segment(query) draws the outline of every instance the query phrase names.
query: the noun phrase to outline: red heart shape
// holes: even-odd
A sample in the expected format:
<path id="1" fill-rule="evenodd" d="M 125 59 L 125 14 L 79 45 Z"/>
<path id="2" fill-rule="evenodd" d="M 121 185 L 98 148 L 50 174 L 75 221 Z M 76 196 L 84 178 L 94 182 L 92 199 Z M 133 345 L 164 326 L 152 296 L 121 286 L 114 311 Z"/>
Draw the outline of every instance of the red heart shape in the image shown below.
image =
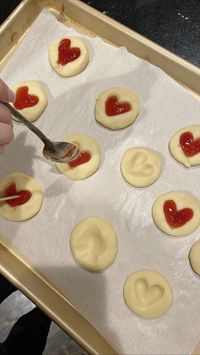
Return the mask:
<path id="1" fill-rule="evenodd" d="M 81 53 L 80 48 L 74 47 L 70 47 L 71 43 L 71 40 L 67 39 L 63 39 L 59 44 L 58 49 L 58 58 L 57 63 L 62 65 L 66 65 L 66 64 L 75 60 L 79 57 Z"/>
<path id="2" fill-rule="evenodd" d="M 15 195 L 19 195 L 19 198 L 14 198 L 16 199 L 6 201 L 6 203 L 10 205 L 11 207 L 15 207 L 24 204 L 31 198 L 32 194 L 30 191 L 26 190 L 17 191 L 16 189 L 16 185 L 17 184 L 13 183 L 7 187 L 5 191 L 5 195 L 6 197 Z"/>
<path id="3" fill-rule="evenodd" d="M 172 200 L 168 200 L 164 202 L 163 208 L 165 216 L 167 222 L 171 228 L 176 228 L 180 227 L 184 225 L 190 220 L 192 219 L 193 215 L 193 210 L 189 208 L 185 208 L 178 211 L 176 205 L 176 203 Z"/>
<path id="4" fill-rule="evenodd" d="M 180 142 L 179 140 L 182 149 L 185 155 L 185 156 L 190 157 L 195 155 L 199 153 L 200 153 L 200 138 L 194 139 L 193 134 L 190 132 L 184 132 L 180 137 Z"/>
<path id="5" fill-rule="evenodd" d="M 28 88 L 27 86 L 23 86 L 23 87 L 18 88 L 16 92 L 16 96 L 14 104 L 14 106 L 17 110 L 21 110 L 25 108 L 35 106 L 39 101 L 39 100 L 38 96 L 34 95 L 29 95 L 28 92 Z"/>
<path id="6" fill-rule="evenodd" d="M 71 167 L 75 167 L 85 163 L 89 161 L 91 158 L 91 154 L 89 152 L 85 151 L 81 151 L 76 159 L 74 160 L 69 163 L 68 163 Z"/>
<path id="7" fill-rule="evenodd" d="M 106 114 L 109 116 L 113 116 L 125 113 L 130 111 L 131 110 L 131 106 L 129 102 L 119 102 L 117 96 L 115 96 L 113 95 L 108 98 L 105 104 L 105 106 Z"/>

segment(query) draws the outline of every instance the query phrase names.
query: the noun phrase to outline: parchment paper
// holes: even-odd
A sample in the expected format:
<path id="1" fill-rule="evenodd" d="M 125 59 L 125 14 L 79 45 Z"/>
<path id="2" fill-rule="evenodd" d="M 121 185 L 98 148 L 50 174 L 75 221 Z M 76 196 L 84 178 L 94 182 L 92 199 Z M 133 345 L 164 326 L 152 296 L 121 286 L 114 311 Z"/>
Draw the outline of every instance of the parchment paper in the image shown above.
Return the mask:
<path id="1" fill-rule="evenodd" d="M 0 158 L 0 179 L 12 172 L 19 171 L 35 176 L 43 184 L 45 197 L 41 212 L 29 221 L 19 223 L 10 222 L 0 219 L 1 231 L 21 252 L 35 266 L 49 278 L 72 302 L 80 311 L 121 354 L 187 354 L 192 351 L 200 335 L 200 280 L 191 270 L 188 259 L 188 253 L 193 242 L 199 238 L 199 229 L 187 237 L 174 239 L 166 236 L 154 225 L 151 214 L 151 208 L 155 198 L 162 193 L 174 190 L 187 190 L 200 199 L 199 168 L 186 169 L 171 157 L 168 150 L 168 143 L 171 136 L 176 130 L 187 125 L 199 123 L 200 113 L 200 102 L 158 68 L 128 53 L 125 48 L 114 48 L 97 38 L 93 39 L 80 35 L 85 38 L 90 50 L 90 63 L 81 75 L 71 78 L 61 78 L 51 68 L 48 62 L 48 47 L 52 40 L 60 35 L 78 35 L 75 30 L 67 28 L 56 20 L 50 13 L 44 10 L 37 19 L 0 76 L 9 84 L 25 80 L 38 80 L 46 87 L 49 97 L 48 107 L 35 124 L 51 138 L 56 139 L 72 133 L 86 133 L 95 138 L 100 145 L 102 158 L 98 172 L 84 181 L 71 181 L 56 171 L 54 165 L 43 159 L 41 155 L 42 143 L 23 126 L 15 123 L 15 141 Z M 92 274 L 80 268 L 72 258 L 69 247 L 69 236 L 72 229 L 79 219 L 92 215 L 100 216 L 109 220 L 117 231 L 119 247 L 117 258 L 111 267 L 99 274 Z M 174 302 L 168 313 L 160 318 L 152 320 L 141 319 L 129 310 L 123 301 L 123 288 L 126 278 L 133 272 L 145 268 L 156 270 L 164 274 L 173 288 Z M 118 131 L 111 131 L 97 124 L 94 118 L 94 107 L 97 96 L 104 90 L 114 86 L 124 86 L 137 92 L 141 101 L 141 112 L 135 123 L 128 128 Z M 135 146 L 145 146 L 158 150 L 163 156 L 163 170 L 160 179 L 152 186 L 142 189 L 137 189 L 127 184 L 120 173 L 120 160 L 125 150 Z"/>

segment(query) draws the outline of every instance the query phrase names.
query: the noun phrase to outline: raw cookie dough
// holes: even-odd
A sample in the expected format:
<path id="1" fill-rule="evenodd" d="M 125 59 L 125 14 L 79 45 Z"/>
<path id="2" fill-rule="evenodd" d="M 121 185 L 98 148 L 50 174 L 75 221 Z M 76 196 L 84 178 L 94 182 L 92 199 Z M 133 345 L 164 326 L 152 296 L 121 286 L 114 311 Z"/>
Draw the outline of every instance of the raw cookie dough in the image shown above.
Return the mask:
<path id="1" fill-rule="evenodd" d="M 84 268 L 88 270 L 93 272 L 97 272 L 102 271 L 108 267 L 112 264 L 117 254 L 117 236 L 111 224 L 107 221 L 99 217 L 88 217 L 79 221 L 72 231 L 70 238 L 70 244 L 71 252 L 75 260 Z"/>
<path id="2" fill-rule="evenodd" d="M 126 151 L 123 156 L 121 160 L 121 172 L 126 181 L 130 184 L 136 187 L 143 187 L 148 186 L 154 183 L 159 177 L 161 172 L 162 164 L 161 158 L 159 154 L 150 149 L 141 147 L 137 147 L 135 148 L 131 148 Z"/>
<path id="3" fill-rule="evenodd" d="M 15 207 L 11 207 L 7 202 L 0 202 L 0 216 L 8 220 L 13 221 L 23 221 L 28 219 L 32 217 L 38 213 L 41 207 L 43 200 L 43 193 L 42 188 L 39 182 L 34 178 L 30 176 L 26 175 L 22 173 L 17 172 L 12 174 L 5 177 L 0 183 L 0 197 L 5 197 L 5 191 L 13 182 L 16 186 L 16 191 L 18 192 L 24 190 L 31 191 L 32 195 L 29 200 L 25 203 L 21 205 Z"/>
<path id="4" fill-rule="evenodd" d="M 189 255 L 189 258 L 191 266 L 195 273 L 199 275 L 200 277 L 200 240 L 197 240 L 193 245 L 191 248 Z"/>
<path id="5" fill-rule="evenodd" d="M 87 65 L 89 61 L 89 53 L 88 49 L 84 40 L 77 37 L 71 37 L 65 36 L 67 37 L 61 37 L 55 40 L 51 44 L 49 48 L 49 60 L 50 64 L 52 67 L 59 75 L 67 77 L 75 76 L 83 71 Z M 70 47 L 66 46 L 66 49 L 64 49 L 65 53 L 69 54 L 69 55 L 71 59 L 69 59 L 70 61 L 63 65 L 58 63 L 58 49 L 60 44 L 62 40 L 67 40 L 70 45 Z M 80 52 L 80 56 L 76 58 L 75 59 L 74 55 L 79 48 Z"/>
<path id="6" fill-rule="evenodd" d="M 98 98 L 96 102 L 95 111 L 96 120 L 105 127 L 115 130 L 127 127 L 135 121 L 140 111 L 140 105 L 138 96 L 131 90 L 126 88 L 118 87 L 113 87 L 101 93 Z M 108 99 L 113 97 L 117 97 L 116 98 L 109 107 L 109 116 L 106 112 L 106 106 L 108 102 Z M 111 116 L 113 110 L 120 113 Z M 128 105 L 130 108 L 126 109 Z M 120 106 L 124 106 L 124 108 Z"/>
<path id="7" fill-rule="evenodd" d="M 95 173 L 98 168 L 100 164 L 100 150 L 98 145 L 96 141 L 92 138 L 84 134 L 76 134 L 69 136 L 65 137 L 62 141 L 67 141 L 75 144 L 79 146 L 80 152 L 87 152 L 91 154 L 91 159 L 85 163 L 77 166 L 75 167 L 71 167 L 70 164 L 66 163 L 56 163 L 56 166 L 58 170 L 69 178 L 73 180 L 81 180 L 86 178 L 90 176 Z"/>
<path id="8" fill-rule="evenodd" d="M 194 166 L 196 165 L 200 165 L 200 125 L 192 125 L 183 128 L 177 131 L 171 138 L 169 143 L 169 147 L 170 151 L 174 158 L 186 167 Z M 188 138 L 184 140 L 184 144 L 183 146 L 187 148 L 185 149 L 192 148 L 198 153 L 190 156 L 190 153 L 185 154 L 184 151 L 181 146 L 180 139 L 181 136 L 184 132 L 186 135 L 187 131 L 190 134 Z"/>
<path id="9" fill-rule="evenodd" d="M 155 201 L 152 208 L 152 213 L 154 221 L 158 228 L 165 233 L 172 236 L 179 237 L 185 236 L 193 232 L 200 224 L 200 204 L 198 200 L 194 197 L 188 193 L 178 191 L 173 191 L 171 192 L 165 193 L 159 196 Z M 168 213 L 171 217 L 177 224 L 182 223 L 182 225 L 178 226 L 172 228 L 167 221 L 164 211 L 164 205 L 168 201 L 172 201 L 176 204 L 173 207 L 172 213 L 170 213 L 168 205 Z M 188 220 L 186 219 L 188 215 Z"/>
<path id="10" fill-rule="evenodd" d="M 16 109 L 30 121 L 35 121 L 42 113 L 45 109 L 48 103 L 48 99 L 44 89 L 41 84 L 36 81 L 25 81 L 19 83 L 12 86 L 12 89 L 16 96 L 18 88 L 26 87 L 28 88 L 28 92 L 23 94 L 23 101 L 25 101 L 28 105 L 32 99 L 31 95 L 32 96 L 36 96 L 39 100 L 35 105 L 28 107 L 20 109 L 16 107 L 16 102 L 17 96 L 16 97 L 15 102 L 13 105 Z M 17 121 L 18 121 L 14 116 L 12 117 Z"/>
<path id="11" fill-rule="evenodd" d="M 149 270 L 144 270 L 133 273 L 129 276 L 125 283 L 124 288 L 124 298 L 125 302 L 130 309 L 138 315 L 145 318 L 154 318 L 159 317 L 166 313 L 172 305 L 173 301 L 173 295 L 171 287 L 168 281 L 163 275 L 158 272 Z"/>

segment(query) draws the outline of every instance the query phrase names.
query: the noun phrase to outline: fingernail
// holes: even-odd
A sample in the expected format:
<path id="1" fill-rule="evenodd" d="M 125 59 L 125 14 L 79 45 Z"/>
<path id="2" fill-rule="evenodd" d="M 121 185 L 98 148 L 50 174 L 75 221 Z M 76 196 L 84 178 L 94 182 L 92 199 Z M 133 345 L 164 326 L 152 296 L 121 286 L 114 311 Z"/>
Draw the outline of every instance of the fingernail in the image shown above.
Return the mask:
<path id="1" fill-rule="evenodd" d="M 15 96 L 14 92 L 10 89 L 8 89 L 8 101 L 10 102 L 14 102 L 15 100 Z"/>

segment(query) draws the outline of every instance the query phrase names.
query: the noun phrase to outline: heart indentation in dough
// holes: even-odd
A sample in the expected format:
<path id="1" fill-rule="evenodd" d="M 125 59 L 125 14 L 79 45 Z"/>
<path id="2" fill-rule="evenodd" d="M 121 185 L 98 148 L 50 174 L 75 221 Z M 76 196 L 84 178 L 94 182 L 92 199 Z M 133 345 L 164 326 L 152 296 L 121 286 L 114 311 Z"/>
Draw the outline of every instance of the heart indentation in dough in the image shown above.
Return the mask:
<path id="1" fill-rule="evenodd" d="M 130 173 L 140 175 L 141 177 L 145 177 L 150 176 L 153 174 L 154 170 L 153 166 L 147 162 L 148 157 L 147 156 L 144 152 L 139 152 L 134 155 L 135 156 L 131 159 L 130 163 L 131 161 L 130 167 L 131 165 L 131 169 Z"/>
<path id="2" fill-rule="evenodd" d="M 192 219 L 193 215 L 193 210 L 190 208 L 186 208 L 179 210 L 177 210 L 176 203 L 172 200 L 168 200 L 164 202 L 163 209 L 165 216 L 167 222 L 171 228 L 177 228 L 182 226 Z"/>
<path id="3" fill-rule="evenodd" d="M 151 286 L 149 286 L 146 280 L 146 279 L 143 278 L 141 279 L 136 280 L 135 285 L 135 292 L 139 303 L 143 304 L 145 306 L 149 306 L 159 301 L 163 295 L 164 294 L 164 290 L 161 286 L 156 284 Z"/>
<path id="4" fill-rule="evenodd" d="M 66 64 L 75 60 L 79 57 L 81 53 L 80 48 L 76 47 L 71 47 L 71 40 L 69 39 L 64 39 L 60 41 L 58 48 L 58 58 L 57 63 L 62 65 L 66 65 Z"/>
<path id="5" fill-rule="evenodd" d="M 113 95 L 114 96 L 111 96 L 106 100 L 105 107 L 106 114 L 109 116 L 113 116 L 125 113 L 130 111 L 131 110 L 131 106 L 129 102 L 124 102 L 126 101 L 120 102 L 119 103 L 117 96 Z"/>
<path id="6" fill-rule="evenodd" d="M 79 250 L 82 258 L 87 258 L 88 256 L 92 259 L 96 259 L 97 258 L 103 254 L 106 248 L 106 245 L 101 234 L 101 232 L 97 227 L 93 227 L 83 232 L 85 233 L 81 236 L 81 240 L 79 244 Z"/>
<path id="7" fill-rule="evenodd" d="M 200 138 L 194 139 L 193 134 L 190 132 L 184 132 L 180 137 L 180 144 L 185 156 L 190 157 L 191 157 L 199 153 L 200 153 Z"/>
<path id="8" fill-rule="evenodd" d="M 38 96 L 34 95 L 32 95 L 28 94 L 28 88 L 27 86 L 23 86 L 23 87 L 18 88 L 16 92 L 16 96 L 14 104 L 14 107 L 18 110 L 22 110 L 22 109 L 34 106 L 39 102 L 39 100 Z"/>
<path id="9" fill-rule="evenodd" d="M 10 200 L 6 201 L 6 203 L 10 205 L 12 207 L 16 207 L 24 204 L 31 198 L 32 194 L 29 190 L 23 190 L 17 191 L 16 189 L 16 185 L 17 184 L 13 183 L 6 188 L 5 192 L 5 196 L 7 197 L 17 195 L 19 195 L 19 198 L 17 198 Z"/>

